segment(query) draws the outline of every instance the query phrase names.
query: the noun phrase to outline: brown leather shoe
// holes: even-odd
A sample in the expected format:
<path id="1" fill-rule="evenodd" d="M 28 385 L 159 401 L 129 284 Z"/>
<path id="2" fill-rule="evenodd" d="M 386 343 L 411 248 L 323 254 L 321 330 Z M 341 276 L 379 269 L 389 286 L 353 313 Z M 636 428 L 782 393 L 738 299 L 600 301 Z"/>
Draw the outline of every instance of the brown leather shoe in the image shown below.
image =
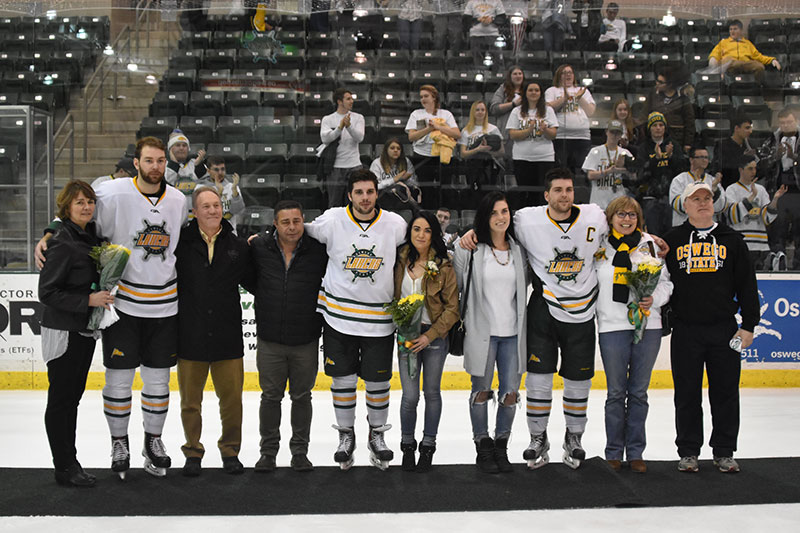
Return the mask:
<path id="1" fill-rule="evenodd" d="M 640 459 L 636 459 L 629 462 L 631 470 L 637 473 L 647 473 L 647 468 L 646 463 Z"/>
<path id="2" fill-rule="evenodd" d="M 622 466 L 622 462 L 619 460 L 607 460 L 608 465 L 616 472 L 622 471 L 621 470 Z"/>

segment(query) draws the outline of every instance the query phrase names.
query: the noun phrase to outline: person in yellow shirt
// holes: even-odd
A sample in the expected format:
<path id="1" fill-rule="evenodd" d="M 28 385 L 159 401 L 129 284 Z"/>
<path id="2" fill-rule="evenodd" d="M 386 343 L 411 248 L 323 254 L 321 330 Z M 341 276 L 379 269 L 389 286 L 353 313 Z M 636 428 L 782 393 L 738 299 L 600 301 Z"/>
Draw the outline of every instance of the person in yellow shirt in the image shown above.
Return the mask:
<path id="1" fill-rule="evenodd" d="M 760 83 L 763 79 L 765 66 L 770 64 L 780 71 L 782 67 L 776 58 L 761 54 L 751 42 L 743 37 L 743 25 L 740 20 L 734 19 L 729 24 L 729 37 L 720 41 L 709 54 L 709 67 L 714 68 L 719 66 L 721 75 L 726 72 L 746 74 L 753 74 Z"/>

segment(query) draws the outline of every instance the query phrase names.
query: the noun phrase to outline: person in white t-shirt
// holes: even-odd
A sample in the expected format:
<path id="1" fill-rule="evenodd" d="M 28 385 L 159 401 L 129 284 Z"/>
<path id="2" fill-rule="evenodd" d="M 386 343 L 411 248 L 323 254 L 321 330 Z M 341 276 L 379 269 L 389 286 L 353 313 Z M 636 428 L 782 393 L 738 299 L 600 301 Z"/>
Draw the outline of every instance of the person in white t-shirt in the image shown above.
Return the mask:
<path id="1" fill-rule="evenodd" d="M 440 108 L 440 98 L 438 90 L 433 85 L 422 85 L 419 91 L 422 108 L 412 112 L 405 127 L 409 140 L 413 145 L 413 162 L 419 182 L 428 182 L 437 181 L 442 184 L 452 184 L 452 164 L 443 162 L 444 155 L 433 155 L 435 136 L 444 141 L 437 147 L 441 154 L 441 147 L 447 143 L 452 144 L 451 149 L 455 147 L 455 143 L 460 136 L 460 132 L 454 117 L 451 112 Z"/>
<path id="2" fill-rule="evenodd" d="M 624 131 L 623 123 L 617 120 L 610 120 L 607 127 L 606 134 L 607 142 L 591 149 L 584 162 L 582 167 L 591 183 L 591 193 L 590 202 L 596 204 L 604 210 L 613 199 L 625 195 L 626 191 L 622 184 L 622 180 L 625 173 L 625 158 L 631 158 L 633 154 L 619 145 Z"/>
<path id="3" fill-rule="evenodd" d="M 595 102 L 589 90 L 577 84 L 574 70 L 571 65 L 565 64 L 558 67 L 555 72 L 552 86 L 545 91 L 545 101 L 556 113 L 558 120 L 558 130 L 555 142 L 556 159 L 561 166 L 569 168 L 575 173 L 580 170 L 584 160 L 591 147 L 590 124 L 589 117 L 593 115 L 595 110 Z"/>
<path id="4" fill-rule="evenodd" d="M 598 40 L 598 49 L 603 51 L 622 52 L 624 44 L 626 40 L 626 24 L 624 20 L 616 18 L 619 12 L 619 5 L 611 1 L 608 6 L 606 13 L 607 16 L 603 19 L 603 23 L 605 30 L 600 36 Z"/>
<path id="5" fill-rule="evenodd" d="M 333 101 L 337 107 L 335 112 L 324 117 L 321 122 L 320 133 L 321 141 L 326 145 L 338 140 L 338 146 L 332 172 L 325 179 L 329 207 L 344 206 L 345 202 L 344 196 L 348 174 L 353 170 L 362 168 L 358 146 L 364 139 L 365 133 L 365 124 L 364 117 L 360 114 L 352 111 L 354 101 L 351 91 L 340 87 L 334 92 Z"/>
<path id="6" fill-rule="evenodd" d="M 487 106 L 484 101 L 478 100 L 471 105 L 468 123 L 462 131 L 458 143 L 460 147 L 460 155 L 466 162 L 467 180 L 472 191 L 479 192 L 483 184 L 497 184 L 497 167 L 494 161 L 494 157 L 502 157 L 503 153 L 502 135 L 497 126 L 489 123 Z"/>
<path id="7" fill-rule="evenodd" d="M 503 57 L 499 49 L 495 45 L 496 39 L 500 34 L 498 26 L 504 23 L 506 17 L 505 9 L 501 0 L 469 0 L 465 8 L 464 14 L 473 18 L 474 25 L 470 28 L 469 35 L 470 49 L 473 55 L 475 66 L 479 68 L 489 67 L 494 71 L 500 71 L 503 67 Z"/>
<path id="8" fill-rule="evenodd" d="M 506 125 L 509 135 L 514 142 L 512 153 L 517 184 L 521 186 L 541 186 L 544 182 L 544 175 L 554 166 L 555 156 L 553 141 L 557 136 L 558 122 L 554 110 L 545 104 L 540 85 L 537 81 L 527 81 L 523 87 L 523 98 L 521 104 L 512 110 Z M 543 199 L 536 193 L 533 205 L 542 205 Z"/>

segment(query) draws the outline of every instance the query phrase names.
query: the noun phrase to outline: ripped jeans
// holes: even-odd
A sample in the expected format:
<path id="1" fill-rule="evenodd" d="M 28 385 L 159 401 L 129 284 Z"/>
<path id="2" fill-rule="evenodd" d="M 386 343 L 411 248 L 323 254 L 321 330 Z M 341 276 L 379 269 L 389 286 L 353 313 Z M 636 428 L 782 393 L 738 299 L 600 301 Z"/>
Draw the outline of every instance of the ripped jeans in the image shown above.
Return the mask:
<path id="1" fill-rule="evenodd" d="M 518 401 L 508 406 L 503 402 L 508 394 L 518 394 L 522 375 L 518 370 L 519 366 L 518 359 L 517 336 L 505 337 L 491 336 L 486 368 L 483 376 L 471 376 L 470 415 L 472 425 L 474 442 L 479 442 L 482 438 L 489 437 L 488 424 L 488 406 L 489 400 L 479 403 L 475 401 L 478 394 L 484 391 L 492 391 L 492 380 L 496 363 L 499 382 L 497 400 L 497 410 L 495 426 L 495 439 L 509 438 L 511 431 Z"/>

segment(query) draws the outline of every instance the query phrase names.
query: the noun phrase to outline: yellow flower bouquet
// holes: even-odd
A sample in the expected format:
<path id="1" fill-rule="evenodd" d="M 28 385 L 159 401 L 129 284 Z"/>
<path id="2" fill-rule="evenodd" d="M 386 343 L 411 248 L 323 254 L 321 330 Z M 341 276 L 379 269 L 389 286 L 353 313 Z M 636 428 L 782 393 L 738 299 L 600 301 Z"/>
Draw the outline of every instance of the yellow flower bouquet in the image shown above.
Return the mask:
<path id="1" fill-rule="evenodd" d="M 656 289 L 663 267 L 661 260 L 648 255 L 643 255 L 634 268 L 630 271 L 622 274 L 626 279 L 626 283 L 631 293 L 632 300 L 628 305 L 628 320 L 634 327 L 633 343 L 637 344 L 641 341 L 650 311 L 640 308 L 639 303 L 643 298 L 651 296 Z M 632 262 L 636 259 L 632 256 Z"/>
<path id="2" fill-rule="evenodd" d="M 131 253 L 129 249 L 123 246 L 105 242 L 100 246 L 93 247 L 89 255 L 95 261 L 100 277 L 97 290 L 101 291 L 106 290 L 115 294 L 117 285 L 123 274 Z M 109 310 L 99 307 L 93 309 L 90 316 L 87 329 L 92 330 L 104 329 L 119 319 L 112 303 Z"/>
<path id="3" fill-rule="evenodd" d="M 393 322 L 397 327 L 397 335 L 398 351 L 401 355 L 406 354 L 408 361 L 408 370 L 411 377 L 415 377 L 418 371 L 417 354 L 413 352 L 412 341 L 418 338 L 421 333 L 421 323 L 422 309 L 425 299 L 423 294 L 416 293 L 403 298 L 394 300 L 385 306 L 385 310 L 391 314 Z"/>

